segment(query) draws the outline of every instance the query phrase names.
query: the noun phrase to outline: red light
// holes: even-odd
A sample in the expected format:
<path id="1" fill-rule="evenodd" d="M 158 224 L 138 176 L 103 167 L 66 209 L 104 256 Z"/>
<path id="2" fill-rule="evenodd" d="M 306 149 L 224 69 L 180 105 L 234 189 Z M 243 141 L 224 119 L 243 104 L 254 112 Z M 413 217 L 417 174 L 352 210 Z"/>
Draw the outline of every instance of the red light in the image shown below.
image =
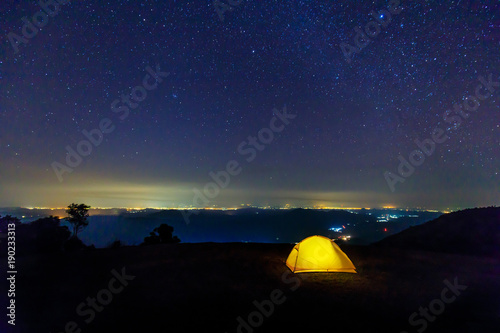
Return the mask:
<path id="1" fill-rule="evenodd" d="M 387 232 L 387 228 L 384 228 L 384 232 Z"/>

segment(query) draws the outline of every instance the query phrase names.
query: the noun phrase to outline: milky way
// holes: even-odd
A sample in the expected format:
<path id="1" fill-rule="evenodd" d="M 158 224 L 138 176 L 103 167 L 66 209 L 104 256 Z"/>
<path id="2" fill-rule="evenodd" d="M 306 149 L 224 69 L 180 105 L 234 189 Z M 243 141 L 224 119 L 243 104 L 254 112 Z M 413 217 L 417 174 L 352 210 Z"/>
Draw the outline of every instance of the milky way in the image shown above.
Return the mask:
<path id="1" fill-rule="evenodd" d="M 452 208 L 499 204 L 500 87 L 494 83 L 500 81 L 500 3 L 491 1 L 217 1 L 64 1 L 57 7 L 33 1 L 5 1 L 0 4 L 2 32 L 0 53 L 0 206 L 64 206 L 76 200 L 96 206 L 145 206 L 160 207 L 197 206 L 193 200 L 198 190 L 203 196 L 201 206 L 275 205 L 377 207 L 388 205 L 403 207 Z M 492 85 L 480 88 L 481 97 L 490 92 L 477 108 L 460 115 L 454 105 L 462 104 L 491 75 Z M 274 116 L 284 108 L 296 117 L 278 131 L 267 131 Z M 435 143 L 430 154 L 412 152 L 426 150 L 415 143 L 431 138 L 438 127 L 448 139 Z M 218 184 L 211 175 L 224 171 L 230 161 L 236 161 L 241 170 Z M 255 158 L 250 161 L 242 149 L 255 149 Z M 253 146 L 240 147 L 253 136 L 259 141 Z M 345 44 L 351 47 L 348 57 L 345 53 Z M 410 163 L 411 173 L 401 165 Z M 361 49 L 355 41 L 366 42 Z M 264 145 L 261 135 L 268 135 Z"/>

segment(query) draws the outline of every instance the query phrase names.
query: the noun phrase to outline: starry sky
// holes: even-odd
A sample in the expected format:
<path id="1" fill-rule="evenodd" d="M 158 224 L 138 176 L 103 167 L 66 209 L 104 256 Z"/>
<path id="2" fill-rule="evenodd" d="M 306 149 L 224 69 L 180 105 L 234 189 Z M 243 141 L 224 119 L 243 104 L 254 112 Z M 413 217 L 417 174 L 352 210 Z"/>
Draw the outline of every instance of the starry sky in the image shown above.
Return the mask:
<path id="1" fill-rule="evenodd" d="M 389 16 L 379 10 L 387 10 L 390 1 L 244 1 L 231 5 L 223 0 L 216 6 L 213 1 L 68 1 L 57 9 L 48 6 L 49 16 L 35 15 L 43 8 L 35 1 L 3 1 L 0 5 L 1 28 L 0 55 L 0 206 L 65 206 L 74 201 L 101 207 L 148 207 L 274 205 L 357 207 L 419 207 L 435 209 L 498 205 L 500 196 L 500 87 L 493 85 L 500 80 L 500 3 L 496 1 L 403 1 L 392 0 L 399 13 Z M 406 160 L 417 147 L 415 140 L 431 139 L 436 128 L 442 129 L 446 138 L 406 177 L 398 173 L 399 156 Z M 363 29 L 376 18 L 386 23 L 370 42 L 347 58 L 340 46 L 343 42 L 355 47 L 356 27 Z M 94 137 L 99 143 L 73 168 L 67 162 L 68 148 L 75 150 L 86 137 L 82 132 L 101 128 L 103 123 L 108 132 Z M 482 77 L 487 81 L 492 75 L 493 87 L 479 89 L 482 95 L 490 94 L 467 118 L 458 116 L 452 107 L 474 93 Z M 238 163 L 239 174 L 229 175 L 228 185 L 214 188 L 211 174 L 226 170 L 229 161 Z M 251 148 L 249 137 L 258 137 L 259 132 L 268 140 Z M 33 15 L 41 26 L 35 34 L 29 27 L 23 30 L 23 25 L 32 25 Z M 271 122 L 280 128 L 269 140 Z M 386 178 L 388 172 L 397 179 L 391 188 Z M 284 109 L 293 119 L 280 120 Z M 133 91 L 136 101 L 129 99 Z"/>

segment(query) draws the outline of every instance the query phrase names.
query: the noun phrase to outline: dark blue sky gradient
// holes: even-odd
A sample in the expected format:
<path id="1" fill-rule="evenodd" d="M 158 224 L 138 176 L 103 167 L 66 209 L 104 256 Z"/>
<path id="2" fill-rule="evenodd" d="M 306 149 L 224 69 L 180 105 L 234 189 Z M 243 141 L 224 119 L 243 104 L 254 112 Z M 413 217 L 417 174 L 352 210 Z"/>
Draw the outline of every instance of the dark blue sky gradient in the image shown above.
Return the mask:
<path id="1" fill-rule="evenodd" d="M 318 205 L 356 207 L 406 206 L 444 209 L 499 204 L 500 87 L 454 130 L 454 123 L 444 121 L 443 114 L 476 90 L 481 75 L 500 82 L 500 6 L 497 1 L 401 1 L 402 9 L 372 42 L 347 62 L 339 45 L 344 42 L 354 45 L 355 28 L 374 20 L 370 12 L 387 8 L 388 1 L 244 1 L 220 19 L 211 1 L 73 1 L 61 6 L 45 27 L 15 53 L 7 34 L 22 35 L 23 17 L 30 18 L 41 9 L 36 1 L 5 1 L 0 4 L 2 30 L 0 64 L 0 206 L 61 206 L 80 201 L 94 206 L 173 207 L 193 205 L 193 188 L 201 189 L 211 180 L 209 173 L 225 169 L 228 161 L 237 160 L 242 170 L 207 206 L 263 205 Z M 50 164 L 65 163 L 67 145 L 75 148 L 85 137 L 81 131 L 95 129 L 107 117 L 116 128 L 70 173 L 63 174 L 61 183 Z M 403 183 L 396 183 L 393 193 L 384 176 L 385 171 L 398 175 L 399 155 L 407 159 L 417 147 L 413 141 L 431 138 L 435 127 L 443 129 L 448 137 Z M 149 66 L 158 66 L 169 75 L 123 120 L 111 110 L 111 103 L 141 84 Z M 281 110 L 286 106 L 288 113 L 297 115 L 250 163 L 237 147 L 271 123 L 274 108 Z"/>

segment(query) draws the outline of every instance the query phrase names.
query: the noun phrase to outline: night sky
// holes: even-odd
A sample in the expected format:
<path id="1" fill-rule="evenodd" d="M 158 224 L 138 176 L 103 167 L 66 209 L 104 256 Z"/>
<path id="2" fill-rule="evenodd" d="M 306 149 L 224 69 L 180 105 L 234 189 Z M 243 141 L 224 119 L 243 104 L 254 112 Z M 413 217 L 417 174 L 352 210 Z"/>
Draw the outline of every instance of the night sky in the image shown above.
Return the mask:
<path id="1" fill-rule="evenodd" d="M 41 29 L 29 29 L 34 15 L 42 9 L 36 1 L 5 1 L 0 4 L 1 34 L 0 61 L 0 206 L 65 206 L 74 201 L 102 207 L 149 207 L 271 205 L 367 207 L 397 206 L 436 209 L 500 205 L 500 82 L 500 3 L 496 1 L 400 1 L 327 1 L 231 1 L 222 1 L 217 9 L 212 1 L 69 1 L 49 16 L 37 15 Z M 356 26 L 373 34 L 381 30 L 376 37 L 358 36 L 357 41 L 370 43 L 355 49 Z M 234 175 L 226 174 L 215 188 L 210 172 L 225 170 L 229 165 Z M 425 153 L 410 154 L 419 148 L 415 142 L 434 139 Z M 68 149 L 89 155 L 67 162 Z M 413 172 L 397 166 L 413 158 Z M 83 131 L 94 133 L 92 144 Z"/>

